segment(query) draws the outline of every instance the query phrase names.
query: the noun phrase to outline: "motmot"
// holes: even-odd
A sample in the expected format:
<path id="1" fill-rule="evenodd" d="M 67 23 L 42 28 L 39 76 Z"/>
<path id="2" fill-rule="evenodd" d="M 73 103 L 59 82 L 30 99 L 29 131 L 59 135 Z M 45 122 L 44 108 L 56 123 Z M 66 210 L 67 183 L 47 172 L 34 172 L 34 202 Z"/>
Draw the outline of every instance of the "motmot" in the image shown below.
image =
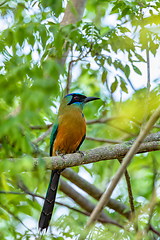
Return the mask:
<path id="1" fill-rule="evenodd" d="M 65 154 L 74 153 L 78 151 L 85 138 L 86 134 L 86 123 L 85 118 L 83 112 L 83 108 L 85 104 L 91 101 L 100 99 L 96 97 L 87 97 L 84 95 L 77 93 L 72 93 L 65 96 L 62 101 L 59 108 L 58 114 L 52 129 L 50 140 L 50 156 L 63 155 Z M 55 202 L 56 194 L 59 181 L 60 175 L 63 170 L 59 170 L 55 169 L 57 170 L 52 170 L 49 184 L 39 221 L 39 227 L 41 231 L 44 229 L 47 231 L 52 215 L 53 210 Z"/>

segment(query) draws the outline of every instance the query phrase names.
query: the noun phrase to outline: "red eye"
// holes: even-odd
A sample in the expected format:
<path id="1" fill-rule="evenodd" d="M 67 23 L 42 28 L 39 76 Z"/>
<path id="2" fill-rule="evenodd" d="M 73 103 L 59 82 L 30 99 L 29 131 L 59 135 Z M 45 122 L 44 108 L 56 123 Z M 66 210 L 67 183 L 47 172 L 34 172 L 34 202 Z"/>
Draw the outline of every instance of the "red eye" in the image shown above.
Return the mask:
<path id="1" fill-rule="evenodd" d="M 79 97 L 77 96 L 74 97 L 75 100 L 79 100 Z"/>

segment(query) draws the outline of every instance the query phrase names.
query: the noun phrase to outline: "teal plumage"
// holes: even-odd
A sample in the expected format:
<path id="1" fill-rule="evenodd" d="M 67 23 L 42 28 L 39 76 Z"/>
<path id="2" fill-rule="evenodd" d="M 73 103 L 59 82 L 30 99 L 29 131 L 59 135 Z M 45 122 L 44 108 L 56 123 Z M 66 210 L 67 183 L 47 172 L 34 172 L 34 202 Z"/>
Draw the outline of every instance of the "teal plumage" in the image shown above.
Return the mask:
<path id="1" fill-rule="evenodd" d="M 86 125 L 85 118 L 83 114 L 83 108 L 86 102 L 95 100 L 100 98 L 92 97 L 87 97 L 81 94 L 76 93 L 72 93 L 65 96 L 62 101 L 57 115 L 57 118 L 53 126 L 50 139 L 50 156 L 61 154 L 73 153 L 78 151 L 85 138 L 86 132 Z M 62 170 L 52 170 L 50 181 L 45 200 L 39 221 L 39 227 L 41 230 L 46 229 L 47 231 L 52 214 L 54 206 L 56 195 L 59 179 Z"/>
<path id="2" fill-rule="evenodd" d="M 50 140 L 50 156 L 52 156 L 54 142 L 57 134 L 58 124 L 59 126 L 58 122 L 58 118 L 57 118 L 52 128 Z"/>

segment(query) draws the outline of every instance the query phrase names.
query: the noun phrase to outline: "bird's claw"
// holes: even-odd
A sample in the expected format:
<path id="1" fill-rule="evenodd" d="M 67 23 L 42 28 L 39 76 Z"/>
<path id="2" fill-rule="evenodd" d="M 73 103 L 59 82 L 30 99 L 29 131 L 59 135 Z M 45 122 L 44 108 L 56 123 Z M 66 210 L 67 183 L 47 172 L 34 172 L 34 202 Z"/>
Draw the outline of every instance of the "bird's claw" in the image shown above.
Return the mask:
<path id="1" fill-rule="evenodd" d="M 76 153 L 78 153 L 82 156 L 80 157 L 84 157 L 84 153 L 81 151 L 77 150 Z"/>
<path id="2" fill-rule="evenodd" d="M 63 158 L 64 160 L 65 156 L 64 158 L 65 154 L 63 153 L 59 153 L 59 151 L 56 151 L 56 156 L 59 156 Z"/>

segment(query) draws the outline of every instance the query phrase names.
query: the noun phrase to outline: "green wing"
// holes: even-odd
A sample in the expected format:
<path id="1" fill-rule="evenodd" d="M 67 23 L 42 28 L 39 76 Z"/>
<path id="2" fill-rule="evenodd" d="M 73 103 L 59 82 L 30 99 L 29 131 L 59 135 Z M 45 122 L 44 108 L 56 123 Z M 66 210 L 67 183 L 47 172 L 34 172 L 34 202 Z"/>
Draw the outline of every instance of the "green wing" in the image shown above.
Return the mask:
<path id="1" fill-rule="evenodd" d="M 53 149 L 53 145 L 56 138 L 59 124 L 58 125 L 58 120 L 57 118 L 53 126 L 50 139 L 50 156 L 52 156 Z"/>

